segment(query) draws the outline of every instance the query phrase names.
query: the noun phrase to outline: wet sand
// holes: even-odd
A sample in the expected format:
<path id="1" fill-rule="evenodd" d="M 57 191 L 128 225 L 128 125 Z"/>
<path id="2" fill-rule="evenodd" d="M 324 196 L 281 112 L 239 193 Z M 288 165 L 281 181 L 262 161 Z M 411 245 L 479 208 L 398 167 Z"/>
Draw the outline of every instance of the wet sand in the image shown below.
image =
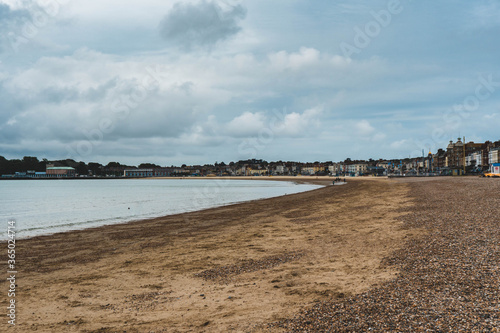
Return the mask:
<path id="1" fill-rule="evenodd" d="M 308 192 L 142 221 L 58 234 L 19 241 L 16 248 L 18 263 L 17 322 L 16 331 L 67 332 L 249 332 L 290 330 L 292 326 L 268 324 L 284 322 L 320 302 L 340 302 L 383 285 L 397 277 L 402 267 L 388 264 L 383 261 L 411 240 L 420 239 L 428 232 L 424 226 L 404 227 L 402 216 L 414 207 L 416 200 L 411 194 L 412 183 L 384 179 L 366 180 L 349 180 L 347 185 L 331 186 Z M 317 183 L 331 184 L 331 179 L 313 179 Z M 0 288 L 6 291 L 6 281 L 1 281 Z M 0 305 L 4 309 L 7 305 L 5 296 Z M 5 261 L 1 262 L 0 270 L 6 271 Z"/>

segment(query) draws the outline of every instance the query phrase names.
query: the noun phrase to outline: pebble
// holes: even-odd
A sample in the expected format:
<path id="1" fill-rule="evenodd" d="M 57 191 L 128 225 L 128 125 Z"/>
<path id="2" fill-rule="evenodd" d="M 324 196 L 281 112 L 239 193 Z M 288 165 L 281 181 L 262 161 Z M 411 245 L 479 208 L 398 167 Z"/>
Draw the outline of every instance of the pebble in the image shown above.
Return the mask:
<path id="1" fill-rule="evenodd" d="M 272 268 L 291 261 L 300 259 L 305 254 L 302 252 L 288 252 L 283 254 L 266 257 L 258 260 L 251 259 L 243 261 L 239 264 L 221 266 L 219 267 L 203 271 L 199 273 L 195 274 L 195 276 L 200 277 L 206 280 L 215 280 L 219 282 L 227 282 L 232 277 L 240 274 L 258 271 Z"/>

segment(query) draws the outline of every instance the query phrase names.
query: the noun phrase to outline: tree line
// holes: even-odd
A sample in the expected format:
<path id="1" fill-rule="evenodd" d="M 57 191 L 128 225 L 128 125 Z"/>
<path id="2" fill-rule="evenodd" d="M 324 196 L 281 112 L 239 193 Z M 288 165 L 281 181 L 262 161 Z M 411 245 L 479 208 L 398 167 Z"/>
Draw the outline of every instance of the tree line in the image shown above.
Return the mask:
<path id="1" fill-rule="evenodd" d="M 124 172 L 117 170 L 113 170 L 113 168 L 130 167 L 116 162 L 109 162 L 106 166 L 99 163 L 91 162 L 87 164 L 83 161 L 78 162 L 71 159 L 59 160 L 54 160 L 50 161 L 44 158 L 40 161 L 37 157 L 26 156 L 21 159 L 13 159 L 9 160 L 2 156 L 0 156 L 0 175 L 13 174 L 17 172 L 24 172 L 31 171 L 42 172 L 46 171 L 46 164 L 53 164 L 59 167 L 71 167 L 75 168 L 77 174 L 84 175 L 89 175 L 102 176 L 112 174 L 120 175 Z M 149 166 L 153 164 L 145 163 L 140 166 L 144 165 Z"/>

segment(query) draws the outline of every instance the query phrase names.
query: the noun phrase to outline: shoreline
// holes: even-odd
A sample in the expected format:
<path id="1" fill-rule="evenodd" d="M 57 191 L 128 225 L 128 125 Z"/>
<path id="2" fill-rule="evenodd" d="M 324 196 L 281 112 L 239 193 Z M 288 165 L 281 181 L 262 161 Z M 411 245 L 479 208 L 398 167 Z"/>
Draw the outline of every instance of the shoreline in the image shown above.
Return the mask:
<path id="1" fill-rule="evenodd" d="M 276 198 L 292 194 L 285 194 L 274 197 L 253 199 L 248 200 L 217 205 L 212 207 L 196 209 L 188 211 L 150 217 L 144 218 L 138 218 L 125 221 L 121 221 L 114 223 L 106 224 L 98 226 L 92 226 L 81 229 L 74 229 L 50 232 L 41 234 L 36 234 L 32 236 L 24 236 L 21 238 L 17 238 L 18 241 L 30 239 L 43 236 L 49 236 L 63 233 L 67 233 L 81 230 L 92 229 L 115 225 L 120 225 L 130 223 L 139 223 L 142 221 L 146 221 L 155 219 L 164 218 L 171 216 L 203 211 L 209 209 L 213 209 L 251 202 L 273 198 Z M 279 181 L 289 182 L 297 185 L 306 184 L 321 186 L 326 186 L 331 185 L 326 179 L 318 178 L 305 180 L 300 177 L 292 180 L 290 177 L 282 177 L 272 180 Z M 259 177 L 197 177 L 197 179 L 204 180 L 258 180 L 267 181 L 272 179 L 253 179 Z M 129 179 L 147 179 L 156 180 L 160 179 L 171 180 L 176 180 L 185 179 L 189 180 L 195 178 L 169 177 L 150 177 L 146 178 L 126 178 Z M 6 243 L 8 239 L 0 239 L 0 244 Z M 300 193 L 317 190 L 315 189 L 311 189 Z"/>
<path id="2" fill-rule="evenodd" d="M 331 181 L 338 177 L 336 176 L 305 176 L 301 175 L 299 176 L 190 176 L 168 177 L 71 177 L 49 178 L 20 178 L 0 177 L 0 180 L 8 180 L 12 181 L 19 180 L 90 180 L 139 180 L 158 179 L 173 180 L 177 179 L 192 180 L 261 180 L 265 181 L 269 180 L 278 181 L 293 181 L 297 180 L 306 182 L 323 181 Z M 355 177 L 345 176 L 338 176 L 342 179 L 370 179 L 374 178 L 383 179 L 387 179 L 387 176 L 380 176 L 376 177 L 368 176 L 359 176 Z"/>
<path id="3" fill-rule="evenodd" d="M 382 179 L 378 181 L 359 180 L 344 186 L 328 186 L 311 191 L 140 221 L 36 237 L 19 241 L 17 245 L 19 276 L 19 328 L 49 331 L 162 331 L 197 331 L 258 330 L 258 326 L 292 315 L 303 306 L 319 300 L 338 299 L 364 291 L 395 276 L 397 272 L 393 268 L 381 266 L 382 259 L 401 245 L 406 237 L 416 237 L 419 232 L 400 229 L 398 208 L 409 206 L 407 185 Z M 215 279 L 205 279 L 200 276 L 215 276 Z"/>

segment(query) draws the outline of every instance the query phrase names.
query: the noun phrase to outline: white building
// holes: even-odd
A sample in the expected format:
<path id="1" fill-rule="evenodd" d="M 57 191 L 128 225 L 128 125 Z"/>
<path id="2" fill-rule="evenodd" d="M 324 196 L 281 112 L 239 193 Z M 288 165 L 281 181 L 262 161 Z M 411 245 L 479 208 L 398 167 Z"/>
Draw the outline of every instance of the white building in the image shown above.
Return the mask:
<path id="1" fill-rule="evenodd" d="M 482 151 L 477 151 L 479 152 L 473 152 L 466 156 L 466 166 L 481 166 L 483 165 L 482 156 Z"/>
<path id="2" fill-rule="evenodd" d="M 301 170 L 301 174 L 304 175 L 314 175 L 315 173 L 315 168 L 313 167 L 305 166 L 307 167 L 302 167 Z"/>
<path id="3" fill-rule="evenodd" d="M 357 175 L 365 173 L 367 171 L 368 165 L 364 163 L 360 163 L 358 164 L 352 164 L 347 166 L 347 171 L 352 174 L 357 174 Z"/>
<path id="4" fill-rule="evenodd" d="M 380 161 L 375 165 L 378 167 L 385 168 L 383 169 L 388 169 L 391 164 L 389 163 L 391 162 L 385 161 Z"/>
<path id="5" fill-rule="evenodd" d="M 283 175 L 285 173 L 286 169 L 284 165 L 277 165 L 275 168 L 275 173 L 281 175 Z"/>
<path id="6" fill-rule="evenodd" d="M 500 148 L 491 148 L 488 155 L 489 164 L 491 165 L 494 163 L 500 163 Z"/>
<path id="7" fill-rule="evenodd" d="M 342 165 L 338 163 L 334 163 L 333 165 L 329 165 L 328 168 L 328 172 L 333 175 L 336 175 L 342 173 L 343 171 Z"/>

